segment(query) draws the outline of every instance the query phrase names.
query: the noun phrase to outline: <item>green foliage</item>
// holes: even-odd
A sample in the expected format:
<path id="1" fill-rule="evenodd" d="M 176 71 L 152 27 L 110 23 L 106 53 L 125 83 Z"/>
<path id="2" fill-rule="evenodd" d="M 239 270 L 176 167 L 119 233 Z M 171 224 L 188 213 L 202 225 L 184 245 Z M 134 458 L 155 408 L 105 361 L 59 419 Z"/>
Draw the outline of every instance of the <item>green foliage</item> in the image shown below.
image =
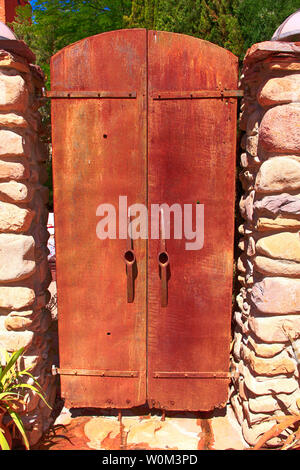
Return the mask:
<path id="1" fill-rule="evenodd" d="M 243 40 L 243 50 L 245 51 L 254 43 L 270 40 L 277 28 L 286 18 L 300 8 L 300 0 L 240 0 L 237 5 L 235 14 L 241 28 Z"/>
<path id="2" fill-rule="evenodd" d="M 36 55 L 38 64 L 43 68 L 47 78 L 47 88 L 49 88 L 50 80 L 50 60 L 51 56 L 64 47 L 81 39 L 93 35 L 110 30 L 119 29 L 124 27 L 124 16 L 129 14 L 131 10 L 131 0 L 36 0 L 34 8 L 33 22 L 30 21 L 31 11 L 30 7 L 17 7 L 18 16 L 12 25 L 17 36 L 26 42 Z"/>
<path id="3" fill-rule="evenodd" d="M 133 0 L 131 15 L 128 20 L 128 27 L 146 27 L 150 29 L 164 30 L 192 35 L 215 43 L 230 50 L 237 55 L 241 55 L 243 51 L 243 41 L 241 41 L 241 31 L 236 14 L 238 0 Z"/>
<path id="4" fill-rule="evenodd" d="M 23 393 L 30 390 L 37 394 L 45 403 L 50 408 L 44 397 L 41 387 L 29 371 L 29 368 L 19 371 L 17 365 L 17 361 L 23 354 L 25 348 L 22 348 L 11 354 L 2 349 L 0 352 L 1 361 L 0 372 L 0 449 L 5 450 L 10 450 L 12 446 L 12 440 L 13 428 L 17 428 L 21 435 L 27 450 L 29 449 L 29 444 L 23 424 L 18 412 L 23 403 Z M 23 382 L 25 377 L 29 377 L 35 385 Z"/>

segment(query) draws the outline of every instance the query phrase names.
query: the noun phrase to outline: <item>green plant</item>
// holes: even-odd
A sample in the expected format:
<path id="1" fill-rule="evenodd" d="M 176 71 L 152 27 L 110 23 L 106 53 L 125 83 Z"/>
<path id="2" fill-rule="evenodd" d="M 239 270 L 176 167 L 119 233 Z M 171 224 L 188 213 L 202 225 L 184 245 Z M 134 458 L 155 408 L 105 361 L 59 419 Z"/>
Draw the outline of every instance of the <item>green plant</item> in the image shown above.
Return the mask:
<path id="1" fill-rule="evenodd" d="M 44 397 L 41 387 L 34 377 L 29 373 L 30 368 L 18 371 L 17 360 L 23 355 L 24 347 L 10 354 L 1 348 L 0 355 L 2 358 L 0 369 L 0 448 L 3 450 L 11 450 L 14 433 L 18 429 L 22 438 L 26 449 L 29 450 L 29 443 L 22 420 L 19 415 L 19 411 L 24 403 L 24 393 L 30 390 L 36 393 L 45 403 L 50 408 L 51 408 Z M 25 377 L 30 377 L 35 385 L 23 382 Z"/>

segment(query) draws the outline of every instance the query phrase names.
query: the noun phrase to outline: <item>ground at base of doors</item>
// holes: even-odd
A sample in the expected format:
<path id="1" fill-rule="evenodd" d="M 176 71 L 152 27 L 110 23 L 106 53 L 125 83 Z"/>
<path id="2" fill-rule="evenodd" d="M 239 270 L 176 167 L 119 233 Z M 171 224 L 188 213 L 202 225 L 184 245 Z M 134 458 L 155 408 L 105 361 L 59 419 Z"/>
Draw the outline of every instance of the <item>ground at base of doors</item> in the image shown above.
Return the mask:
<path id="1" fill-rule="evenodd" d="M 116 413 L 107 411 L 102 414 L 92 415 L 92 410 L 70 410 L 63 408 L 49 432 L 36 448 L 40 450 L 242 450 L 248 447 L 242 437 L 241 431 L 235 419 L 232 409 L 228 406 L 223 410 L 219 410 L 212 415 L 185 413 L 167 415 L 163 418 L 161 412 L 149 412 L 145 414 L 127 410 L 123 412 L 121 417 Z"/>

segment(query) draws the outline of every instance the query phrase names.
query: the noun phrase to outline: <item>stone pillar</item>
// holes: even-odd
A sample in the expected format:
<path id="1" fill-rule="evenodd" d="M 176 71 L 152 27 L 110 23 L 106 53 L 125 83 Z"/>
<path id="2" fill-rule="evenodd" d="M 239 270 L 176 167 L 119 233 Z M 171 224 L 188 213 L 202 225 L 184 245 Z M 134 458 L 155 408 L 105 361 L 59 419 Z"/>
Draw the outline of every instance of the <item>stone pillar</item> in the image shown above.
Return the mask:
<path id="1" fill-rule="evenodd" d="M 51 279 L 47 258 L 48 251 L 47 246 L 48 233 L 46 227 L 48 213 L 46 207 L 49 192 L 43 185 L 47 179 L 45 164 L 47 154 L 39 136 L 41 129 L 41 117 L 38 111 L 44 78 L 40 69 L 31 63 L 35 57 L 23 42 L 4 40 L 0 42 L 0 60 L 0 346 L 10 352 L 25 347 L 25 356 L 18 361 L 21 368 L 32 366 L 31 372 L 43 388 L 49 402 L 53 403 L 55 388 L 50 369 L 51 364 L 49 328 L 51 324 L 51 315 L 46 306 L 49 300 L 48 287 Z M 22 410 L 22 416 L 31 444 L 36 443 L 49 425 L 51 410 L 32 392 L 25 394 L 26 402 Z"/>
<path id="2" fill-rule="evenodd" d="M 263 419 L 299 411 L 296 401 L 300 397 L 298 365 L 300 356 L 300 176 L 300 43 L 268 42 L 253 45 L 246 53 L 240 86 L 244 91 L 240 120 L 240 127 L 244 134 L 242 138 L 241 172 L 240 176 L 244 191 L 239 205 L 244 222 L 239 228 L 241 255 L 238 261 L 240 292 L 237 298 L 238 310 L 235 314 L 235 328 L 233 354 L 234 386 L 232 390 L 231 402 L 242 428 L 244 439 L 253 446 L 262 434 L 276 423 Z M 279 445 L 280 439 L 274 438 L 268 442 L 269 446 Z"/>

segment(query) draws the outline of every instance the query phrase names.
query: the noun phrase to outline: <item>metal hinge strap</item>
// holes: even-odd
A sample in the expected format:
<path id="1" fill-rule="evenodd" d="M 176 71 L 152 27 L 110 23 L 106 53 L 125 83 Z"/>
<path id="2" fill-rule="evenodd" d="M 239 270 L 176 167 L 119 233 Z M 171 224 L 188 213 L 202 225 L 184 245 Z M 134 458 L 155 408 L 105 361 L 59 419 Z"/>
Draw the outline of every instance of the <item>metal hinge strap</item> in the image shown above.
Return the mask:
<path id="1" fill-rule="evenodd" d="M 229 372 L 154 372 L 153 375 L 154 378 L 188 378 L 211 379 L 209 378 L 218 379 L 230 379 L 230 376 L 231 377 Z"/>
<path id="2" fill-rule="evenodd" d="M 199 90 L 197 91 L 161 91 L 153 93 L 152 96 L 153 100 L 169 100 L 190 99 L 195 99 L 224 98 L 235 98 L 242 97 L 244 94 L 243 90 Z"/>
<path id="3" fill-rule="evenodd" d="M 98 99 L 100 98 L 105 99 L 109 98 L 120 99 L 133 99 L 137 97 L 137 93 L 133 91 L 131 92 L 127 92 L 121 91 L 117 92 L 107 91 L 82 91 L 49 91 L 45 92 L 44 97 L 48 99 L 53 99 L 88 98 L 94 98 Z"/>
<path id="4" fill-rule="evenodd" d="M 60 375 L 83 376 L 88 376 L 111 377 L 129 377 L 131 378 L 140 376 L 138 371 L 127 371 L 105 370 L 98 370 L 76 369 L 67 369 L 59 368 L 53 365 L 52 368 L 52 375 Z"/>

